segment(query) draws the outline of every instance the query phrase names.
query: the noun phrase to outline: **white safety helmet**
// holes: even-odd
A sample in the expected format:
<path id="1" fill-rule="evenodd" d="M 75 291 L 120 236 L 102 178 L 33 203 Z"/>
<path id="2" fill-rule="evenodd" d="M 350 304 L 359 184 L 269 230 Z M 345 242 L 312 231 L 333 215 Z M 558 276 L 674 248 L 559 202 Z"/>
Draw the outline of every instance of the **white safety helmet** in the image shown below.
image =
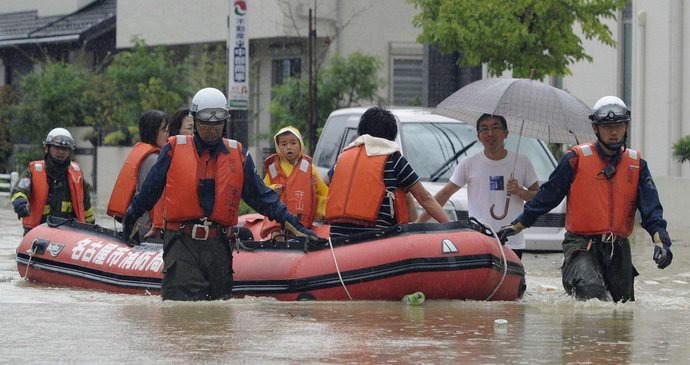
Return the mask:
<path id="1" fill-rule="evenodd" d="M 65 148 L 70 148 L 70 150 L 74 150 L 76 147 L 74 140 L 69 131 L 63 128 L 53 128 L 48 134 L 43 144 L 45 146 L 52 145 Z"/>
<path id="2" fill-rule="evenodd" d="M 206 122 L 215 122 L 220 123 L 224 122 L 228 119 L 229 113 L 227 105 L 227 100 L 225 96 L 220 90 L 213 88 L 205 88 L 198 91 L 192 99 L 189 115 L 196 119 Z"/>
<path id="3" fill-rule="evenodd" d="M 593 109 L 593 113 L 589 117 L 593 124 L 605 124 L 629 122 L 630 120 L 630 111 L 625 104 L 620 98 L 613 96 L 604 96 L 597 101 Z"/>

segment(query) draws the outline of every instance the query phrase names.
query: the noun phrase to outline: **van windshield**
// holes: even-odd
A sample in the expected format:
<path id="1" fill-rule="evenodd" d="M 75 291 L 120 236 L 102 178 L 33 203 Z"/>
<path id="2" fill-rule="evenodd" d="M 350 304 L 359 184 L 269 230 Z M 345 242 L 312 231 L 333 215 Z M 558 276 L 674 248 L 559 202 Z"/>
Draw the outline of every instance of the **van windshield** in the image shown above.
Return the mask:
<path id="1" fill-rule="evenodd" d="M 429 181 L 431 175 L 439 169 L 445 161 L 477 139 L 475 126 L 463 123 L 446 123 L 413 122 L 402 124 L 400 135 L 403 154 L 423 181 Z M 555 161 L 546 147 L 536 139 L 524 137 L 520 140 L 519 153 L 523 154 L 531 161 L 540 182 L 546 181 L 555 167 Z M 460 160 L 484 150 L 480 142 L 472 146 L 455 161 L 451 162 L 440 175 L 439 182 L 447 182 Z M 506 148 L 513 151 L 517 149 L 518 136 L 511 134 L 506 141 Z"/>
<path id="2" fill-rule="evenodd" d="M 438 170 L 444 162 L 471 143 L 476 140 L 476 131 L 474 127 L 463 123 L 419 123 L 402 123 L 400 135 L 403 153 L 422 180 L 428 181 L 432 173 Z M 467 156 L 482 150 L 481 144 L 477 143 L 464 153 L 454 162 L 450 163 L 437 181 L 448 181 L 458 161 Z"/>

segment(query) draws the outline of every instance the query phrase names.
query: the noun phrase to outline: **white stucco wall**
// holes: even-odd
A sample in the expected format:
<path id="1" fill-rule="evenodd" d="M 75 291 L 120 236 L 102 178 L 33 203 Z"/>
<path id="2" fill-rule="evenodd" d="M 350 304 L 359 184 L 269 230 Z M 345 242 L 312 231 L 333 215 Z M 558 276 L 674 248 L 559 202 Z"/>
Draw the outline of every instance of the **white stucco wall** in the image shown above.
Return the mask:
<path id="1" fill-rule="evenodd" d="M 118 0 L 117 15 L 117 48 L 125 48 L 131 46 L 132 36 L 140 36 L 150 45 L 170 45 L 215 42 L 225 42 L 227 38 L 227 20 L 232 0 L 199 0 L 192 2 L 185 0 Z M 291 36 L 306 36 L 308 27 L 308 8 L 311 2 L 304 0 L 289 1 L 271 0 L 247 0 L 247 20 L 251 39 Z M 319 0 L 317 11 L 332 15 L 336 0 Z M 323 34 L 329 25 L 317 23 L 317 32 Z"/>
<path id="2" fill-rule="evenodd" d="M 96 0 L 11 0 L 0 0 L 0 13 L 8 13 L 35 10 L 38 10 L 38 17 L 43 17 L 67 14 L 74 12 L 94 2 Z"/>
<path id="3" fill-rule="evenodd" d="M 690 134 L 690 46 L 690 38 L 687 34 L 690 29 L 690 3 L 682 0 L 659 1 L 647 0 L 634 1 L 633 15 L 636 52 L 633 73 L 635 81 L 633 114 L 637 122 L 633 126 L 634 143 L 642 150 L 655 175 L 690 177 L 690 165 L 677 163 L 672 156 L 672 144 L 683 136 Z"/>
<path id="4" fill-rule="evenodd" d="M 102 146 L 98 147 L 97 158 L 97 178 L 98 188 L 96 194 L 92 194 L 92 198 L 97 209 L 102 210 L 106 210 L 111 193 L 120 170 L 133 147 L 124 147 Z"/>
<path id="5" fill-rule="evenodd" d="M 572 75 L 563 78 L 563 89 L 580 98 L 583 102 L 589 106 L 593 106 L 600 97 L 608 95 L 620 95 L 620 89 L 619 76 L 621 64 L 618 48 L 607 46 L 595 40 L 588 40 L 583 37 L 582 42 L 587 54 L 593 57 L 592 62 L 582 61 L 572 64 L 570 68 Z M 619 30 L 616 21 L 610 19 L 605 21 L 612 33 L 613 39 L 619 39 Z"/>

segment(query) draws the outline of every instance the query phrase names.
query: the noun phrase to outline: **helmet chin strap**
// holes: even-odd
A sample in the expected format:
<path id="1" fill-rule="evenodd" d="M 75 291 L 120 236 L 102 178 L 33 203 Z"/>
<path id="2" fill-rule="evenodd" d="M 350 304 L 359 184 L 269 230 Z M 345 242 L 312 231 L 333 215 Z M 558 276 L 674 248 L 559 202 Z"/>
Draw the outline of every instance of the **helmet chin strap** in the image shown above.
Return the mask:
<path id="1" fill-rule="evenodd" d="M 219 138 L 215 140 L 211 141 L 206 141 L 199 135 L 197 130 L 193 131 L 194 135 L 198 136 L 201 143 L 207 146 L 212 147 L 216 145 L 220 142 L 221 142 L 223 137 L 222 136 Z"/>
<path id="2" fill-rule="evenodd" d="M 627 147 L 625 143 L 627 139 L 627 132 L 625 133 L 623 138 L 622 141 L 614 143 L 605 143 L 601 138 L 598 132 L 596 134 L 598 142 L 603 146 L 612 151 L 616 151 L 616 155 L 617 154 L 621 152 L 620 150 L 622 146 L 623 148 L 622 152 L 623 150 L 624 152 Z"/>
<path id="3" fill-rule="evenodd" d="M 70 160 L 69 157 L 63 160 L 61 160 L 54 158 L 49 154 L 51 153 L 46 153 L 44 157 L 44 161 L 45 160 L 54 166 L 62 168 L 62 167 L 66 167 L 70 164 Z"/>
<path id="4" fill-rule="evenodd" d="M 209 146 L 215 146 L 219 144 L 221 142 L 222 138 L 218 138 L 218 139 L 211 141 L 204 141 L 205 144 Z"/>

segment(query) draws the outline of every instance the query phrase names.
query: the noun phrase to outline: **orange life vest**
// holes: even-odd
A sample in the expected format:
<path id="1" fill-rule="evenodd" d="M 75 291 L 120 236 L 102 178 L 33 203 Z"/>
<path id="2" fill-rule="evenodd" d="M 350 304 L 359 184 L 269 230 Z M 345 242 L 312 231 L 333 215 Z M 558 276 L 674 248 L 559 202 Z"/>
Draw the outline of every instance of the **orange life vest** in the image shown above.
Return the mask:
<path id="1" fill-rule="evenodd" d="M 638 151 L 628 149 L 623 153 L 617 166 L 615 175 L 611 179 L 607 179 L 601 171 L 608 165 L 599 156 L 594 143 L 590 143 L 576 146 L 571 149 L 578 155 L 577 168 L 574 179 L 570 187 L 567 204 L 565 228 L 571 232 L 583 235 L 593 235 L 611 233 L 621 237 L 628 237 L 632 232 L 634 225 L 641 156 Z"/>
<path id="2" fill-rule="evenodd" d="M 138 142 L 132 149 L 124 163 L 120 171 L 112 191 L 108 205 L 106 214 L 110 216 L 122 219 L 136 191 L 139 169 L 144 159 L 151 154 L 160 152 L 160 148 L 147 143 Z M 163 208 L 162 198 L 149 213 L 154 226 L 158 227 L 162 227 L 163 220 L 162 216 Z"/>
<path id="3" fill-rule="evenodd" d="M 352 223 L 367 226 L 375 226 L 383 198 L 393 199 L 394 217 L 397 223 L 404 224 L 408 222 L 406 195 L 404 189 L 398 188 L 392 192 L 387 192 L 383 176 L 386 161 L 390 155 L 367 156 L 364 144 L 344 150 L 338 158 L 337 165 L 329 189 L 328 199 L 326 207 L 325 218 L 328 222 L 334 222 Z"/>
<path id="4" fill-rule="evenodd" d="M 177 224 L 187 221 L 200 219 L 205 217 L 197 191 L 199 180 L 212 177 L 215 181 L 215 200 L 213 209 L 208 219 L 213 222 L 225 226 L 233 226 L 237 224 L 239 205 L 241 199 L 244 176 L 243 167 L 245 159 L 241 144 L 235 140 L 223 139 L 223 143 L 229 148 L 229 153 L 219 153 L 215 159 L 210 158 L 209 151 L 205 150 L 203 156 L 198 156 L 194 141 L 193 136 L 179 135 L 169 139 L 171 147 L 171 161 L 167 176 L 165 194 L 164 218 L 167 224 Z M 206 176 L 198 176 L 205 169 Z M 203 159 L 207 159 L 207 163 L 200 163 Z M 204 165 L 208 168 L 203 169 Z"/>
<path id="5" fill-rule="evenodd" d="M 287 206 L 289 212 L 298 217 L 303 225 L 308 228 L 312 228 L 317 208 L 316 189 L 315 191 L 316 182 L 312 171 L 313 167 L 311 158 L 307 156 L 302 156 L 293 169 L 290 176 L 286 176 L 280 165 L 280 158 L 276 153 L 264 159 L 264 166 L 269 178 L 271 184 L 280 184 L 284 186 L 283 192 L 280 196 L 281 202 Z M 267 234 L 279 228 L 279 224 L 274 221 L 264 220 L 264 224 L 262 228 L 262 236 L 267 236 Z"/>
<path id="6" fill-rule="evenodd" d="M 47 175 L 45 161 L 34 161 L 29 164 L 29 168 L 31 172 L 31 195 L 29 199 L 30 215 L 21 219 L 25 228 L 32 228 L 39 225 L 42 219 L 50 190 Z M 85 222 L 84 195 L 84 190 L 83 185 L 84 181 L 82 172 L 78 163 L 72 161 L 67 169 L 67 178 L 70 191 L 73 210 L 74 215 L 79 222 Z"/>

